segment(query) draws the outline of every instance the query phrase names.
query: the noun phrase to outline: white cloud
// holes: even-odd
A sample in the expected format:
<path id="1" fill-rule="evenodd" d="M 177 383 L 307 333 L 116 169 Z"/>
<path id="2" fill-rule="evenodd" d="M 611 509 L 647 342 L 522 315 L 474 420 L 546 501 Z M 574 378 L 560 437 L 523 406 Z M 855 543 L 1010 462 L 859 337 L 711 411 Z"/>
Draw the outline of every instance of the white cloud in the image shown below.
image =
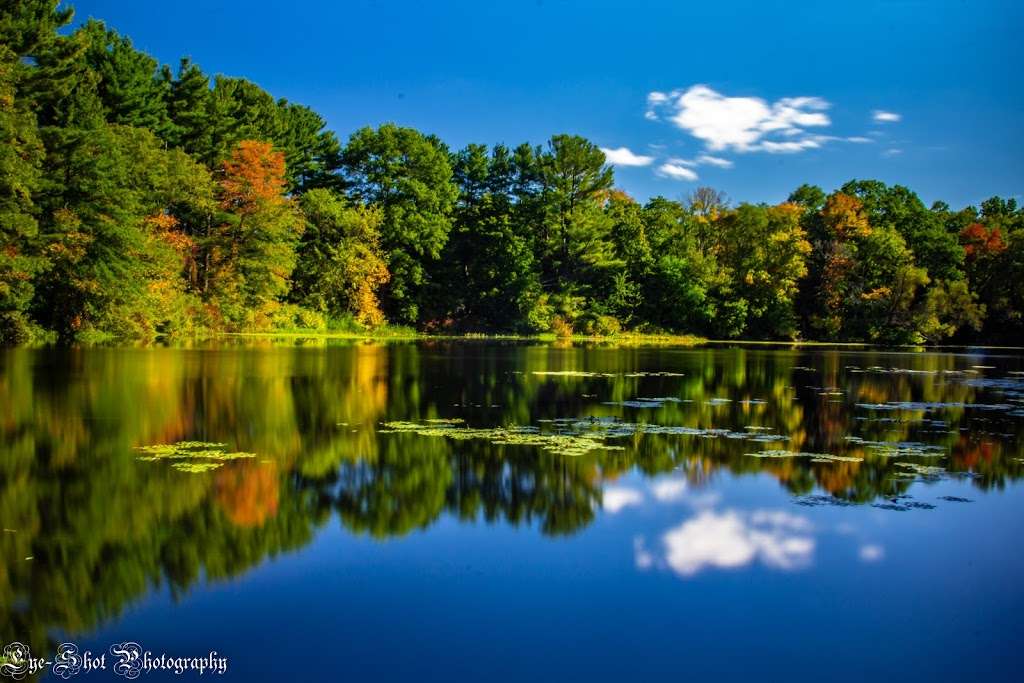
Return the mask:
<path id="1" fill-rule="evenodd" d="M 860 547 L 859 552 L 859 558 L 864 562 L 870 563 L 879 561 L 884 558 L 884 549 L 882 546 L 874 544 L 868 544 Z"/>
<path id="2" fill-rule="evenodd" d="M 846 141 L 853 143 L 870 143 L 875 142 L 871 138 L 862 136 L 852 136 L 846 138 Z"/>
<path id="3" fill-rule="evenodd" d="M 696 158 L 697 164 L 705 164 L 715 166 L 721 168 L 730 168 L 734 165 L 732 161 L 723 158 L 706 155 L 701 155 Z"/>
<path id="4" fill-rule="evenodd" d="M 768 566 L 779 569 L 795 569 L 810 563 L 815 547 L 815 539 L 809 535 L 812 526 L 808 519 L 779 510 L 762 510 L 747 514 L 732 510 L 719 513 L 712 510 L 705 510 L 662 535 L 664 554 L 663 565 L 682 577 L 690 577 L 707 568 L 725 569 L 745 566 L 757 560 Z M 641 541 L 634 539 L 634 559 L 639 568 L 649 568 L 658 562 Z"/>
<path id="5" fill-rule="evenodd" d="M 804 151 L 808 149 L 813 149 L 820 148 L 822 144 L 827 138 L 815 136 L 793 141 L 763 141 L 757 146 L 756 151 L 764 151 L 770 153 L 795 153 Z"/>
<path id="6" fill-rule="evenodd" d="M 873 121 L 882 123 L 893 122 L 899 122 L 902 117 L 900 114 L 883 110 L 876 110 L 872 112 L 872 117 Z"/>
<path id="7" fill-rule="evenodd" d="M 614 514 L 627 507 L 639 505 L 643 502 L 644 498 L 642 493 L 635 489 L 624 487 L 606 487 L 603 492 L 602 508 L 610 514 Z"/>
<path id="8" fill-rule="evenodd" d="M 772 103 L 756 97 L 727 97 L 704 85 L 695 85 L 685 90 L 677 90 L 670 93 L 653 92 L 648 95 L 648 118 L 659 118 L 659 113 L 679 127 L 704 142 L 709 151 L 733 150 L 739 152 L 791 152 L 819 146 L 820 142 L 810 145 L 804 144 L 808 134 L 806 129 L 831 125 L 831 121 L 824 111 L 830 104 L 819 97 L 799 97 L 783 98 Z M 793 144 L 786 145 L 770 138 L 778 136 L 793 139 Z"/>
<path id="9" fill-rule="evenodd" d="M 677 180 L 694 181 L 698 179 L 697 173 L 678 162 L 680 160 L 674 160 L 678 163 L 667 162 L 659 166 L 657 170 L 658 174 L 664 176 Z"/>
<path id="10" fill-rule="evenodd" d="M 612 148 L 603 148 L 602 146 L 601 150 L 604 154 L 608 163 L 619 166 L 646 166 L 650 164 L 654 161 L 654 157 L 636 154 L 626 147 Z"/>
<path id="11" fill-rule="evenodd" d="M 750 519 L 751 523 L 758 525 L 769 525 L 775 527 L 797 531 L 807 532 L 811 530 L 812 526 L 810 522 L 807 518 L 791 514 L 781 510 L 756 510 L 751 514 Z"/>
<path id="12" fill-rule="evenodd" d="M 651 486 L 652 495 L 660 502 L 672 502 L 682 500 L 687 492 L 687 484 L 685 480 L 681 479 L 670 478 L 668 479 L 661 479 L 655 482 Z"/>
<path id="13" fill-rule="evenodd" d="M 897 156 L 903 153 L 903 149 L 894 148 L 890 148 L 882 152 L 882 156 L 888 158 L 892 157 Z"/>
<path id="14" fill-rule="evenodd" d="M 653 566 L 655 562 L 654 555 L 647 549 L 643 536 L 638 536 L 634 538 L 634 560 L 635 564 L 638 569 L 647 569 Z"/>
<path id="15" fill-rule="evenodd" d="M 669 96 L 665 93 L 657 91 L 653 91 L 647 95 L 647 102 L 649 107 L 653 107 L 662 104 L 668 100 Z"/>

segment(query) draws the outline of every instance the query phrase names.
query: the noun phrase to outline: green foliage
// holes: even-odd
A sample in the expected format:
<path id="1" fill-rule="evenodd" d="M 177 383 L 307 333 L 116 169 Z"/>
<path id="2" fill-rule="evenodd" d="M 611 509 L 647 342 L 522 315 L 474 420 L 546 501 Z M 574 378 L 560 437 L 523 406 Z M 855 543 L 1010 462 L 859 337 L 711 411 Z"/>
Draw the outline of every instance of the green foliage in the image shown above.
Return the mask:
<path id="1" fill-rule="evenodd" d="M 342 196 L 325 189 L 313 189 L 301 196 L 300 206 L 306 220 L 306 226 L 298 251 L 298 263 L 291 292 L 292 298 L 312 310 L 337 318 L 350 314 L 361 324 L 375 326 L 384 322 L 377 300 L 377 291 L 387 280 L 389 276 L 380 244 L 380 231 L 383 215 L 379 207 L 349 206 Z"/>
<path id="2" fill-rule="evenodd" d="M 928 342 L 940 342 L 956 335 L 958 331 L 970 329 L 976 332 L 981 331 L 986 311 L 986 305 L 978 303 L 978 295 L 969 291 L 967 282 L 963 280 L 955 280 L 947 283 L 939 281 L 929 290 L 925 300 L 922 318 L 918 324 L 921 335 Z"/>
<path id="3" fill-rule="evenodd" d="M 452 171 L 445 146 L 434 136 L 426 136 L 412 129 L 386 124 L 376 130 L 363 128 L 352 135 L 343 154 L 343 173 L 350 193 L 358 201 L 379 206 L 384 213 L 381 227 L 382 247 L 387 254 L 391 279 L 383 294 L 384 311 L 389 318 L 405 323 L 417 323 L 426 290 L 428 267 L 439 258 L 451 228 L 450 213 L 458 194 L 458 188 L 452 181 Z"/>
<path id="4" fill-rule="evenodd" d="M 58 190 L 42 196 L 43 221 L 42 240 L 47 266 L 38 279 L 34 308 L 38 320 L 66 338 L 91 328 L 104 328 L 118 336 L 151 337 L 167 318 L 184 286 L 178 274 L 180 257 L 167 222 L 161 221 L 168 206 L 181 195 L 170 170 L 193 162 L 161 148 L 152 134 L 145 130 L 104 124 L 98 128 L 66 131 L 56 140 L 51 140 L 47 170 L 66 181 Z"/>
<path id="5" fill-rule="evenodd" d="M 210 241 L 212 283 L 207 293 L 224 321 L 232 329 L 260 329 L 276 326 L 274 316 L 290 287 L 290 278 L 296 262 L 296 247 L 305 225 L 292 199 L 285 196 L 284 157 L 269 144 L 243 139 L 223 165 L 223 173 L 219 185 L 220 213 Z"/>
<path id="6" fill-rule="evenodd" d="M 542 282 L 549 291 L 562 292 L 597 287 L 607 275 L 606 271 L 617 266 L 610 239 L 612 222 L 602 206 L 613 183 L 613 171 L 605 162 L 604 154 L 597 146 L 579 136 L 555 135 L 550 140 L 546 151 L 538 156 L 538 164 L 543 188 L 542 193 L 545 209 L 541 235 L 537 244 L 539 261 L 544 264 Z"/>
<path id="7" fill-rule="evenodd" d="M 149 129 L 163 138 L 169 125 L 166 98 L 169 83 L 159 74 L 157 61 L 148 55 L 134 49 L 130 40 L 106 28 L 102 22 L 90 20 L 75 32 L 81 36 L 86 45 L 85 56 L 87 64 L 98 75 L 98 92 L 106 120 L 112 123 Z"/>
<path id="8" fill-rule="evenodd" d="M 721 213 L 715 223 L 715 251 L 720 264 L 732 273 L 731 301 L 737 316 L 742 309 L 747 319 L 737 323 L 743 333 L 759 338 L 796 338 L 798 334 L 795 300 L 800 280 L 807 274 L 806 258 L 812 249 L 800 224 L 801 209 L 795 204 L 772 206 L 742 204 L 735 210 Z"/>
<path id="9" fill-rule="evenodd" d="M 426 312 L 435 327 L 441 329 L 453 328 L 474 331 L 499 331 L 508 330 L 524 332 L 548 330 L 548 322 L 536 319 L 543 316 L 539 299 L 541 292 L 529 228 L 517 203 L 515 187 L 522 172 L 506 147 L 497 144 L 490 154 L 484 145 L 471 145 L 452 156 L 453 175 L 461 193 L 452 214 L 452 230 L 433 275 L 434 285 Z"/>
<path id="10" fill-rule="evenodd" d="M 856 197 L 861 201 L 869 222 L 874 227 L 890 227 L 900 234 L 914 253 L 917 263 L 933 277 L 944 279 L 956 279 L 961 276 L 963 252 L 954 234 L 949 233 L 942 224 L 936 213 L 929 211 L 912 191 L 902 186 L 896 185 L 890 187 L 879 181 L 850 181 L 840 189 L 844 193 Z"/>
<path id="11" fill-rule="evenodd" d="M 34 198 L 41 188 L 43 151 L 34 116 L 15 97 L 16 60 L 10 51 L 0 45 L 0 344 L 28 341 L 30 324 L 26 311 L 33 294 L 33 280 L 43 263 L 36 250 L 37 222 Z"/>

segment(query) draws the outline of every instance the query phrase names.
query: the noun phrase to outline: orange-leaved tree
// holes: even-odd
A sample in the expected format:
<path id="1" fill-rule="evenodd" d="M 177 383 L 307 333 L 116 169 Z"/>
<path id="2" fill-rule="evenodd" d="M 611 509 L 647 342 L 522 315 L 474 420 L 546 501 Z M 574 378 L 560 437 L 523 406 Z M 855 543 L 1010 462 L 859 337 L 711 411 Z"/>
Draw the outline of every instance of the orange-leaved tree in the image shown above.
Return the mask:
<path id="1" fill-rule="evenodd" d="M 292 200 L 286 194 L 284 154 L 265 141 L 242 140 L 222 166 L 222 176 L 219 182 L 219 203 L 222 211 L 213 244 L 214 280 L 211 284 L 213 302 L 226 323 L 232 327 L 262 327 L 288 290 L 290 278 L 295 265 L 295 248 L 303 229 L 303 222 Z"/>

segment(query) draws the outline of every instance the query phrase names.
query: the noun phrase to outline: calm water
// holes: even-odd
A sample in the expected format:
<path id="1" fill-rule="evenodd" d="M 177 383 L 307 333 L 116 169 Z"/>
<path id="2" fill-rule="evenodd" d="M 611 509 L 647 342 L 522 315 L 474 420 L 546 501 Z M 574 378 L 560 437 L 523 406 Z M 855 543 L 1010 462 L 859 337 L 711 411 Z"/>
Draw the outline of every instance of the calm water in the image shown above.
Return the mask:
<path id="1" fill-rule="evenodd" d="M 907 680 L 1018 679 L 1024 603 L 1024 358 L 1015 352 L 903 353 L 850 350 L 615 348 L 442 342 L 202 349 L 16 350 L 0 353 L 0 644 L 19 641 L 49 659 L 64 640 L 97 654 L 124 640 L 170 656 L 226 655 L 232 680 L 862 680 L 866 677 Z M 116 679 L 108 653 L 106 669 L 85 679 Z M 144 450 L 185 441 L 221 444 Z M 182 471 L 199 462 L 214 470 Z M 142 678 L 178 678 L 165 671 Z"/>

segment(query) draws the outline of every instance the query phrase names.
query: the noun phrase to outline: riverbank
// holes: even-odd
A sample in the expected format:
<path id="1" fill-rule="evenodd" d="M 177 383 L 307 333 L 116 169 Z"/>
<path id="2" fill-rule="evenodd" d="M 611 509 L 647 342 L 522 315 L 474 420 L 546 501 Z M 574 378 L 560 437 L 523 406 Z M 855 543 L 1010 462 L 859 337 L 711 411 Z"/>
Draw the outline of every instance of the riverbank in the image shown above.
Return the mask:
<path id="1" fill-rule="evenodd" d="M 490 334 L 471 333 L 460 335 L 443 335 L 419 333 L 411 330 L 396 329 L 375 332 L 371 331 L 366 332 L 301 330 L 233 333 L 220 333 L 210 338 L 234 338 L 238 339 L 251 338 L 371 340 L 388 341 L 417 340 L 492 341 L 532 341 L 549 343 L 560 342 L 579 342 L 606 343 L 620 345 L 659 345 L 698 346 L 705 344 L 709 340 L 693 335 L 678 335 L 620 334 L 608 336 L 582 335 L 558 336 L 549 333 L 536 335 Z"/>

